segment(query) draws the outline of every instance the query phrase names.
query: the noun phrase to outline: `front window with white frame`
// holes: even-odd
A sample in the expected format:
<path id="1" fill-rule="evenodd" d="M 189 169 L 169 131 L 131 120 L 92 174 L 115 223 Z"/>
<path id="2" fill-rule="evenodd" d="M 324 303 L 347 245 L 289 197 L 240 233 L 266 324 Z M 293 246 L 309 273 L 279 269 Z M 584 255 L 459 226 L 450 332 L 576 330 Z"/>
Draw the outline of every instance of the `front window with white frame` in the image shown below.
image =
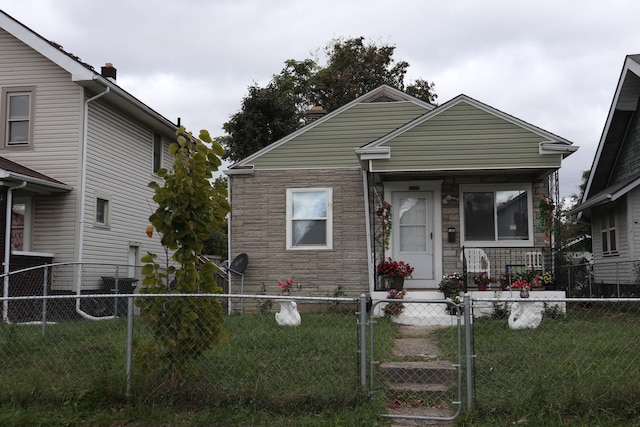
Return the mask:
<path id="1" fill-rule="evenodd" d="M 533 213 L 531 191 L 531 184 L 511 184 L 509 185 L 477 185 L 461 186 L 462 243 L 468 245 L 499 246 L 528 246 L 533 245 Z"/>
<path id="2" fill-rule="evenodd" d="M 297 188 L 295 189 L 287 189 L 286 196 L 286 249 L 332 249 L 332 188 Z"/>
<path id="3" fill-rule="evenodd" d="M 2 113 L 2 131 L 5 147 L 27 147 L 31 145 L 33 141 L 33 120 L 35 96 L 35 87 L 30 86 L 26 87 L 11 87 L 2 89 L 2 100 L 3 104 Z"/>

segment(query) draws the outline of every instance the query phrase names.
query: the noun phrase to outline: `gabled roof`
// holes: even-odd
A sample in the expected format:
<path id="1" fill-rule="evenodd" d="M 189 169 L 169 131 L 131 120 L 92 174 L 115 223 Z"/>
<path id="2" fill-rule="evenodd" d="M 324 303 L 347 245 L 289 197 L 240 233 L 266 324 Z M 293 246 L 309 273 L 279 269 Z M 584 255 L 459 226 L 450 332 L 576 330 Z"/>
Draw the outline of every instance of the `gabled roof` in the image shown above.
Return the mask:
<path id="1" fill-rule="evenodd" d="M 361 167 L 372 172 L 399 172 L 450 173 L 454 171 L 521 170 L 544 176 L 560 167 L 561 160 L 578 149 L 567 140 L 464 95 L 460 95 L 437 108 L 388 86 L 381 86 L 359 98 L 236 163 L 226 171 L 227 175 L 250 174 L 259 169 L 281 170 L 288 169 L 331 169 Z M 391 156 L 392 147 L 395 154 Z"/>
<path id="2" fill-rule="evenodd" d="M 42 193 L 61 192 L 71 191 L 72 187 L 62 182 L 36 171 L 21 165 L 3 157 L 0 157 L 0 183 L 10 182 L 18 184 L 25 182 L 29 190 Z"/>
<path id="3" fill-rule="evenodd" d="M 461 94 L 456 97 L 439 106 L 426 114 L 378 140 L 373 142 L 362 148 L 362 150 L 379 147 L 395 137 L 421 124 L 463 102 L 474 106 L 479 109 L 530 131 L 549 141 L 541 144 L 540 151 L 549 151 L 541 154 L 561 154 L 565 157 L 578 150 L 578 147 L 572 146 L 572 142 L 558 136 L 501 111 L 463 94 Z"/>
<path id="4" fill-rule="evenodd" d="M 560 167 L 561 160 L 578 149 L 565 139 L 465 95 L 461 94 L 393 131 L 355 150 L 360 159 L 367 162 L 366 169 L 372 172 L 399 172 L 456 173 L 460 171 L 524 171 L 545 176 Z"/>
<path id="5" fill-rule="evenodd" d="M 571 211 L 577 212 L 615 200 L 640 184 L 640 176 L 636 174 L 612 185 L 610 183 L 611 173 L 616 164 L 631 119 L 636 111 L 640 97 L 640 55 L 628 55 L 625 60 L 605 124 L 594 159 L 581 204 Z"/>
<path id="6" fill-rule="evenodd" d="M 311 132 L 337 117 L 363 104 L 367 104 L 372 105 L 380 103 L 405 102 L 417 106 L 421 113 L 429 111 L 435 108 L 432 104 L 422 101 L 403 92 L 387 85 L 383 85 L 363 95 L 317 120 L 305 126 L 236 163 L 231 166 L 225 173 L 229 174 L 246 173 L 252 170 L 252 162 L 306 133 Z M 370 142 L 371 138 L 362 142 L 364 143 Z M 383 135 L 376 135 L 374 139 Z M 400 125 L 405 125 L 405 121 Z M 415 114 L 410 117 L 415 117 Z"/>
<path id="7" fill-rule="evenodd" d="M 76 56 L 63 50 L 61 46 L 54 42 L 48 40 L 4 12 L 0 9 L 0 27 L 69 73 L 72 81 L 96 93 L 102 92 L 109 87 L 109 92 L 105 96 L 110 102 L 135 117 L 159 130 L 163 130 L 168 134 L 174 134 L 178 126 L 130 94 L 115 83 L 99 74 L 89 65 L 83 62 Z"/>

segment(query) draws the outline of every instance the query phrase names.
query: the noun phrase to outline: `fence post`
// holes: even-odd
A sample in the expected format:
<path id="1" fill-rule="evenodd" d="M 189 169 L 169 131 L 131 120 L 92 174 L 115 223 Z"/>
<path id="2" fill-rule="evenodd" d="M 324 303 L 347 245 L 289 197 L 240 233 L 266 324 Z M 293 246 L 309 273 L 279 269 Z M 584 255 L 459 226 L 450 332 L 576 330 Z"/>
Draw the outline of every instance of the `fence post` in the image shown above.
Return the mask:
<path id="1" fill-rule="evenodd" d="M 471 411 L 473 407 L 473 367 L 474 357 L 472 345 L 471 316 L 471 297 L 469 293 L 465 293 L 463 301 L 464 301 L 464 314 L 465 336 L 466 371 L 467 406 L 467 410 Z"/>
<path id="2" fill-rule="evenodd" d="M 131 392 L 132 372 L 132 358 L 133 352 L 132 348 L 133 338 L 133 324 L 134 304 L 134 300 L 133 296 L 127 296 L 127 333 L 126 356 L 126 388 L 125 393 L 128 398 Z"/>
<path id="3" fill-rule="evenodd" d="M 367 299 L 365 294 L 361 294 L 359 298 L 358 307 L 359 322 L 358 320 L 360 341 L 359 345 L 360 359 L 360 384 L 363 390 L 365 390 L 367 385 L 367 374 L 366 351 L 366 318 L 367 314 L 366 307 Z"/>
<path id="4" fill-rule="evenodd" d="M 44 270 L 43 296 L 42 317 L 42 336 L 46 336 L 46 327 L 47 307 L 47 298 L 48 294 L 47 290 L 48 276 L 48 267 L 45 266 L 43 270 Z"/>

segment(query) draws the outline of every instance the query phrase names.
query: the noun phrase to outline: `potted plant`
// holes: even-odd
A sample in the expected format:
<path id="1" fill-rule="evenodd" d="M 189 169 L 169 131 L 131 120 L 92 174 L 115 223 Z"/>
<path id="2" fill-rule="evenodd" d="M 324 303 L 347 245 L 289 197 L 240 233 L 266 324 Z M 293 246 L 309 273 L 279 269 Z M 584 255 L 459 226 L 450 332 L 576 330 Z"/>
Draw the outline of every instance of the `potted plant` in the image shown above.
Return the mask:
<path id="1" fill-rule="evenodd" d="M 414 270 L 409 264 L 403 261 L 395 261 L 388 257 L 386 261 L 379 263 L 377 267 L 377 273 L 381 278 L 382 283 L 385 285 L 385 288 L 392 288 L 398 290 L 402 290 L 405 278 L 411 276 Z"/>
<path id="2" fill-rule="evenodd" d="M 474 282 L 477 286 L 479 291 L 485 291 L 490 283 L 490 279 L 487 273 L 485 272 L 481 272 L 474 277 Z"/>
<path id="3" fill-rule="evenodd" d="M 538 274 L 536 270 L 529 270 L 521 276 L 516 278 L 516 279 L 511 285 L 509 289 L 520 289 L 520 298 L 528 298 L 530 289 L 536 286 L 541 286 L 543 282 L 542 276 Z M 549 273 L 548 277 L 551 277 Z"/>
<path id="4" fill-rule="evenodd" d="M 460 294 L 463 284 L 463 277 L 461 273 L 450 273 L 450 274 L 443 276 L 443 278 L 439 285 L 439 290 L 443 293 L 445 298 L 451 298 L 452 295 L 456 296 Z"/>
<path id="5" fill-rule="evenodd" d="M 382 309 L 387 317 L 396 316 L 403 312 L 404 306 L 401 302 L 392 302 L 383 307 Z M 391 299 L 400 300 L 405 298 L 406 291 L 402 290 L 391 289 L 387 295 L 387 299 Z"/>
<path id="6" fill-rule="evenodd" d="M 461 295 L 463 288 L 463 276 L 459 273 L 450 273 L 452 274 L 445 275 L 439 285 L 439 289 L 444 295 L 448 299 L 457 305 L 447 304 L 446 307 L 447 312 L 452 315 L 457 315 L 459 306 L 458 305 L 462 300 Z"/>

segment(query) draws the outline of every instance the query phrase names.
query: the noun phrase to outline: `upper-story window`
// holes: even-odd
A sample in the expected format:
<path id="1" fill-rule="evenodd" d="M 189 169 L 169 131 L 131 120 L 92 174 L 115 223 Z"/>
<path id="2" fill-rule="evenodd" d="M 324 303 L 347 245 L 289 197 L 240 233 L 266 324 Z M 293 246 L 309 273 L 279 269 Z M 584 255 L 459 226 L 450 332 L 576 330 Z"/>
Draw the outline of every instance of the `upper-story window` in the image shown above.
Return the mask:
<path id="1" fill-rule="evenodd" d="M 162 140 L 162 136 L 157 133 L 153 133 L 153 173 L 157 173 L 162 166 L 162 151 L 163 147 Z"/>
<path id="2" fill-rule="evenodd" d="M 527 184 L 517 184 L 513 185 L 471 185 L 462 187 L 461 207 L 463 234 L 463 244 L 472 245 L 495 246 L 529 246 L 533 244 L 533 216 L 531 198 L 531 186 Z"/>
<path id="3" fill-rule="evenodd" d="M 602 249 L 604 255 L 613 255 L 618 253 L 616 234 L 616 218 L 614 209 L 611 208 L 602 212 L 601 221 L 601 227 Z"/>
<path id="4" fill-rule="evenodd" d="M 18 87 L 2 88 L 2 95 L 3 106 L 2 111 L 2 121 L 4 144 L 5 147 L 19 147 L 30 146 L 33 141 L 33 132 L 34 122 L 33 117 L 34 111 L 35 91 L 35 87 Z"/>
<path id="5" fill-rule="evenodd" d="M 332 188 L 301 188 L 299 189 L 287 189 L 287 198 L 286 215 L 287 225 L 286 229 L 287 249 L 332 249 Z"/>

